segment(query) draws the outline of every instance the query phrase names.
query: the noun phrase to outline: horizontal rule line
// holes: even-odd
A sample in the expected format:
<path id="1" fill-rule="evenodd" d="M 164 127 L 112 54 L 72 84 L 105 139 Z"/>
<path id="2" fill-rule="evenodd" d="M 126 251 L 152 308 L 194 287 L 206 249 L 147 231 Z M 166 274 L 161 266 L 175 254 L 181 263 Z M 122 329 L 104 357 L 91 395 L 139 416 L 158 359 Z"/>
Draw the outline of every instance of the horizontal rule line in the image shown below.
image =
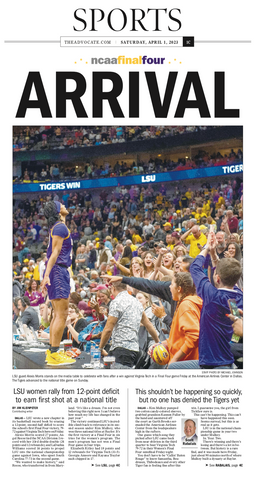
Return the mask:
<path id="1" fill-rule="evenodd" d="M 60 40 L 5 40 L 4 43 L 60 43 Z"/>
<path id="2" fill-rule="evenodd" d="M 195 43 L 251 43 L 251 40 L 196 40 L 195 38 Z"/>

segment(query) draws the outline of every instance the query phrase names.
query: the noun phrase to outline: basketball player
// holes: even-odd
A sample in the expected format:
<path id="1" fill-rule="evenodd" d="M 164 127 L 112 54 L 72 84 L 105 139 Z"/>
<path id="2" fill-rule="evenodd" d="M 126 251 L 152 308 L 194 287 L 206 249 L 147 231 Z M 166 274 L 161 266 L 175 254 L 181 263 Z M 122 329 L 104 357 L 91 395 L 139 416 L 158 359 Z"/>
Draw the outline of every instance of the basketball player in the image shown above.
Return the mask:
<path id="1" fill-rule="evenodd" d="M 50 347 L 46 354 L 46 361 L 49 366 L 67 365 L 75 362 L 75 360 L 70 358 L 63 352 L 59 351 L 60 344 L 65 326 L 68 313 L 68 309 L 70 289 L 70 276 L 68 270 L 72 261 L 72 242 L 70 232 L 65 224 L 66 217 L 68 212 L 64 205 L 57 201 L 48 201 L 44 209 L 44 214 L 48 221 L 48 225 L 50 228 L 49 243 L 47 251 L 47 262 L 43 280 L 41 284 L 42 293 L 46 294 L 46 288 L 53 307 L 53 317 L 50 327 Z"/>

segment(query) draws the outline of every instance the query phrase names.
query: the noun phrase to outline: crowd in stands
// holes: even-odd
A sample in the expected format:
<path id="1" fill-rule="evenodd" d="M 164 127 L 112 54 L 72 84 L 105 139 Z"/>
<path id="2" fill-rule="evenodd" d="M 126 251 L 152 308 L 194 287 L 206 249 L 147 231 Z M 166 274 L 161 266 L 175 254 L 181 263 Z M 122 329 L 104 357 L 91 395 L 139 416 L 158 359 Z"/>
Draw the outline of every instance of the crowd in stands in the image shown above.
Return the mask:
<path id="1" fill-rule="evenodd" d="M 148 162 L 140 160 L 134 161 L 131 165 L 123 161 L 116 161 L 114 165 L 104 160 L 101 165 L 91 162 L 82 166 L 66 166 L 65 162 L 48 164 L 38 166 L 36 163 L 29 166 L 29 169 L 25 167 L 20 177 L 15 177 L 13 181 L 28 183 L 33 182 L 56 181 L 68 179 L 91 179 L 112 177 L 159 173 L 171 171 L 177 171 L 194 169 L 226 165 L 230 165 L 242 161 L 243 155 L 240 149 L 236 152 L 232 148 L 229 154 L 223 155 L 219 152 L 210 155 L 205 151 L 201 151 L 191 159 L 189 158 L 181 158 L 176 162 L 169 159 L 163 159 L 160 157 L 150 158 Z"/>
<path id="2" fill-rule="evenodd" d="M 135 141 L 186 134 L 217 127 L 203 126 L 124 126 L 93 126 L 79 127 L 59 126 L 55 127 L 47 126 L 40 127 L 15 127 L 14 131 L 13 146 L 14 152 L 30 150 L 33 151 L 37 150 L 60 149 L 78 148 L 126 142 L 131 141 Z"/>
<path id="3" fill-rule="evenodd" d="M 151 184 L 147 187 L 133 186 L 129 188 L 118 186 L 110 193 L 104 190 L 100 191 L 100 206 L 94 206 L 90 192 L 68 192 L 36 199 L 16 200 L 14 207 L 13 240 L 14 252 L 13 275 L 13 321 L 22 320 L 28 325 L 36 311 L 37 317 L 37 330 L 47 332 L 52 314 L 52 305 L 41 295 L 40 286 L 47 259 L 48 229 L 43 209 L 46 201 L 53 199 L 64 203 L 69 212 L 66 220 L 73 242 L 73 254 L 70 285 L 70 309 L 65 334 L 71 334 L 75 346 L 86 350 L 91 339 L 99 344 L 106 327 L 110 305 L 118 293 L 126 298 L 118 284 L 115 289 L 110 285 L 111 279 L 122 278 L 129 292 L 142 306 L 141 312 L 145 312 L 157 333 L 159 339 L 168 343 L 172 363 L 189 360 L 199 361 L 198 342 L 201 328 L 205 329 L 206 318 L 199 328 L 202 301 L 207 303 L 209 296 L 203 297 L 201 282 L 215 289 L 215 299 L 219 295 L 215 286 L 231 288 L 237 296 L 238 307 L 242 310 L 243 220 L 243 195 L 241 179 L 237 178 L 214 186 L 205 181 L 198 190 L 178 186 L 170 195 L 166 188 L 167 184 L 162 184 L 157 190 Z M 231 340 L 233 331 L 232 324 L 228 319 L 227 332 L 217 330 L 218 336 L 211 347 L 216 361 L 209 364 L 209 368 L 223 368 L 232 364 L 232 357 L 238 367 L 242 356 L 242 334 L 235 342 Z M 155 344 L 155 335 L 141 326 L 139 332 L 139 347 L 145 352 Z M 195 317 L 183 319 L 182 337 L 178 336 L 178 327 L 185 315 L 185 308 L 180 305 L 190 300 Z M 232 276 L 229 284 L 219 267 L 225 262 L 224 272 L 232 268 L 241 274 Z M 222 341 L 227 342 L 228 356 L 219 351 Z M 228 313 L 225 300 L 224 305 L 220 314 L 224 315 L 224 322 Z M 192 334 L 187 326 L 192 320 Z M 156 365 L 149 359 L 149 368 Z M 208 242 L 210 237 L 210 247 L 203 249 Z M 182 354 L 177 353 L 183 347 Z"/>

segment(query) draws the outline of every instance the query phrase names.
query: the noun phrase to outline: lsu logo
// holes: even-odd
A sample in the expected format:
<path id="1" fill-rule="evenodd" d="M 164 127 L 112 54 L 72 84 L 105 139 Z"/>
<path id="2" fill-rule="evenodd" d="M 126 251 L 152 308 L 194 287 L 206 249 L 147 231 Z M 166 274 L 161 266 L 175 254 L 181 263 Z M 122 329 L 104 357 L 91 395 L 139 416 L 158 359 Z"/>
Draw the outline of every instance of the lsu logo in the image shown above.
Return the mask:
<path id="1" fill-rule="evenodd" d="M 140 177 L 142 178 L 142 183 L 155 182 L 156 178 L 156 175 L 148 175 Z"/>

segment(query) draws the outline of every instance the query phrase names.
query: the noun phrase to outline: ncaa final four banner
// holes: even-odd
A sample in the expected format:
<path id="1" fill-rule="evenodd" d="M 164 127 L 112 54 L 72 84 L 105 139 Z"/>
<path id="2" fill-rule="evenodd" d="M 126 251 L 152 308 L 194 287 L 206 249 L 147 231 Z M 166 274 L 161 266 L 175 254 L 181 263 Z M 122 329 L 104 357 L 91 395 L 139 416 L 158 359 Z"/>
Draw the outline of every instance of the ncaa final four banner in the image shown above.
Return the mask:
<path id="1" fill-rule="evenodd" d="M 253 146 L 252 118 L 254 45 L 251 9 L 248 2 L 159 1 L 135 2 L 45 2 L 39 6 L 29 0 L 25 5 L 15 1 L 2 8 L 2 179 L 2 299 L 3 373 L 2 424 L 5 437 L 4 468 L 11 476 L 16 469 L 21 479 L 39 476 L 99 471 L 107 478 L 123 473 L 153 477 L 156 473 L 171 473 L 183 479 L 194 469 L 195 474 L 224 478 L 227 470 L 232 478 L 251 477 L 250 414 L 252 410 L 252 369 L 254 329 L 252 319 L 253 286 L 248 252 L 252 253 L 252 213 L 246 215 L 245 254 L 241 259 L 243 236 L 242 211 L 252 212 Z M 72 249 L 56 265 L 62 287 L 69 267 L 72 293 L 82 292 L 80 309 L 71 303 L 56 303 L 59 294 L 47 297 L 40 271 L 42 263 L 46 273 L 55 244 L 48 245 L 49 229 L 42 209 L 52 200 L 63 224 L 55 236 L 63 242 L 72 234 Z M 141 258 L 139 274 L 127 261 L 120 287 L 109 279 L 121 273 L 105 246 L 115 238 L 121 250 L 132 244 L 131 258 Z M 189 292 L 193 302 L 183 307 L 184 325 L 179 310 L 184 301 L 183 286 L 178 286 L 178 272 L 188 274 L 197 289 Z M 233 285 L 223 281 L 227 274 L 216 266 L 221 259 L 232 255 L 236 262 Z M 245 284 L 245 320 L 237 319 L 242 329 L 235 338 L 225 305 L 235 307 L 233 319 L 243 315 L 243 289 Z M 136 326 L 134 342 L 118 325 L 120 313 L 127 306 L 126 327 L 129 332 L 139 310 L 141 318 Z M 161 365 L 155 365 L 148 355 L 146 369 L 138 352 L 147 325 L 146 349 Z M 143 316 L 140 296 L 150 298 L 150 309 L 160 321 L 154 324 Z M 67 360 L 66 347 L 81 347 L 80 358 Z M 201 275 L 209 279 L 216 295 L 206 296 Z M 198 311 L 197 336 L 190 322 L 189 309 Z M 223 234 L 222 249 L 214 250 L 218 233 Z M 60 339 L 56 347 L 51 340 L 60 335 L 55 325 L 61 317 Z M 106 346 L 116 364 L 108 369 Z M 29 313 L 38 317 L 31 328 L 27 327 Z M 81 238 L 87 250 L 76 255 Z M 174 263 L 168 268 L 163 255 L 170 255 Z M 52 309 L 51 325 L 42 310 Z M 243 204 L 243 166 L 245 162 L 245 200 Z M 152 352 L 156 341 L 167 346 Z M 102 355 L 100 363 L 92 353 L 100 349 Z M 244 282 L 235 273 L 243 266 Z M 90 248 L 96 252 L 94 262 L 90 262 Z M 79 335 L 72 325 L 83 324 Z M 160 290 L 164 275 L 167 292 Z M 146 264 L 147 249 L 151 256 L 151 265 Z M 8 275 L 12 261 L 12 288 Z M 38 287 L 32 287 L 38 269 Z M 87 269 L 78 263 L 85 256 Z M 178 246 L 183 248 L 182 253 L 174 255 Z M 93 334 L 96 341 L 86 348 Z M 130 351 L 127 364 L 122 356 Z M 208 239 L 199 245 L 207 230 Z"/>

